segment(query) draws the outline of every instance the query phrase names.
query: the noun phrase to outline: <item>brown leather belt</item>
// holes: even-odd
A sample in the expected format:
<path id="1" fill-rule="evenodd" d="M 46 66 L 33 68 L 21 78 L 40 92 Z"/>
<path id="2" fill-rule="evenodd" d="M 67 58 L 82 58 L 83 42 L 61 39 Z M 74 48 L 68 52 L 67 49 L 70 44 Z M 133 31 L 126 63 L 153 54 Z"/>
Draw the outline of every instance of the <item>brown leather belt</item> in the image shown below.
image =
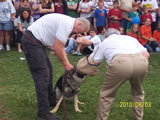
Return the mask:
<path id="1" fill-rule="evenodd" d="M 34 35 L 33 35 L 31 31 L 28 30 L 22 34 L 26 37 L 26 38 L 30 40 L 35 44 L 40 46 L 44 46 L 43 45 L 40 41 L 36 39 Z M 33 36 L 34 38 L 34 39 L 30 37 Z"/>

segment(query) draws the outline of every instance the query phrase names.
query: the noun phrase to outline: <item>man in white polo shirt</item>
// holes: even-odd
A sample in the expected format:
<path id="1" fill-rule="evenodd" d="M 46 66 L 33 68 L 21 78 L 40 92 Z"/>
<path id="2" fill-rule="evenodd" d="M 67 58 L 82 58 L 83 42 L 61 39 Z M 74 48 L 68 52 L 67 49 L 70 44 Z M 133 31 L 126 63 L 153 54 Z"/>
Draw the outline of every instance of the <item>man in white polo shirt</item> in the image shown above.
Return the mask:
<path id="1" fill-rule="evenodd" d="M 94 50 L 90 57 L 91 57 L 94 62 L 98 64 L 104 60 L 102 59 L 105 59 L 108 67 L 104 81 L 100 91 L 98 110 L 97 115 L 97 119 L 95 120 L 107 120 L 110 111 L 111 105 L 115 97 L 116 92 L 120 86 L 128 80 L 129 80 L 131 87 L 131 92 L 132 100 L 134 108 L 133 112 L 136 119 L 137 120 L 142 120 L 143 118 L 143 110 L 144 96 L 144 92 L 142 88 L 142 83 L 147 72 L 148 68 L 148 62 L 149 54 L 147 51 L 136 39 L 129 36 L 121 35 L 120 34 L 118 30 L 111 28 L 109 28 L 106 32 L 107 38 L 101 43 L 100 44 L 98 48 Z M 140 106 L 136 106 L 136 102 L 140 103 L 142 105 Z"/>
<path id="2" fill-rule="evenodd" d="M 30 26 L 24 34 L 22 38 L 22 44 L 25 56 L 33 78 L 35 83 L 35 87 L 36 89 L 38 109 L 37 120 L 60 120 L 51 114 L 49 110 L 51 106 L 54 106 L 54 101 L 53 96 L 52 75 L 52 66 L 47 54 L 45 50 L 45 46 L 49 46 L 53 48 L 57 57 L 58 57 L 60 61 L 63 65 L 65 70 L 69 71 L 73 69 L 73 64 L 72 66 L 67 58 L 64 48 L 67 41 L 68 36 L 73 32 L 75 33 L 79 33 L 88 32 L 88 31 L 90 27 L 90 23 L 86 19 L 80 18 L 71 18 L 71 17 L 60 14 L 52 13 L 54 14 L 50 14 L 46 15 L 39 19 Z"/>

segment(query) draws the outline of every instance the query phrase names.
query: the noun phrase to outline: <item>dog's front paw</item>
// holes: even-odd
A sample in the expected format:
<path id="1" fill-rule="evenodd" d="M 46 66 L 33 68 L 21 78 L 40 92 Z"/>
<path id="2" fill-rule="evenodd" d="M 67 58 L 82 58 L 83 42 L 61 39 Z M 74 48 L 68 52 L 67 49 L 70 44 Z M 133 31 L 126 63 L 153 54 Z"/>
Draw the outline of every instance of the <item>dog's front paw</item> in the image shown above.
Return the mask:
<path id="1" fill-rule="evenodd" d="M 84 105 L 84 102 L 82 102 L 78 101 L 78 104 L 80 104 Z"/>
<path id="2" fill-rule="evenodd" d="M 84 112 L 79 109 L 79 108 L 75 108 L 75 111 L 78 112 Z"/>

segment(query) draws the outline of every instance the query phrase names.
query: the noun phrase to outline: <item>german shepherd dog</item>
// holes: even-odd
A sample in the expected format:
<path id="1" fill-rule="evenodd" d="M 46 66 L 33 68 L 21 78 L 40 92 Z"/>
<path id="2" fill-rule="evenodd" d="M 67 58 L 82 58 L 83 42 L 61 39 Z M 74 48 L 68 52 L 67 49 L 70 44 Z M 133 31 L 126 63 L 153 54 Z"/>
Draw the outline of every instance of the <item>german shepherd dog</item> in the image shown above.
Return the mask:
<path id="1" fill-rule="evenodd" d="M 79 109 L 78 104 L 84 104 L 84 103 L 79 101 L 78 98 L 78 93 L 80 89 L 80 87 L 82 83 L 85 79 L 86 78 L 86 74 L 81 73 L 75 68 L 71 71 L 67 72 L 59 78 L 57 82 L 56 83 L 54 90 L 54 99 L 57 100 L 53 102 L 55 102 L 55 107 L 49 112 L 53 113 L 57 112 L 58 109 L 60 105 L 63 100 L 63 99 L 68 98 L 69 98 L 73 97 L 74 99 L 74 108 L 76 112 L 83 112 Z"/>

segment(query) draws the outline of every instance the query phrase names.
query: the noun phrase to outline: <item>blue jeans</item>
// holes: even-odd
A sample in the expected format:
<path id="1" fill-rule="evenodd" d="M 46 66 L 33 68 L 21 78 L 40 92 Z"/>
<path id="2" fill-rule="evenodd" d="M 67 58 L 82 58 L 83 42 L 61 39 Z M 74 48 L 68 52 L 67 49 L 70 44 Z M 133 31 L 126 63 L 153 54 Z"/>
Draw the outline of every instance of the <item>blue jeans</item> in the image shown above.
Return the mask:
<path id="1" fill-rule="evenodd" d="M 68 45 L 65 49 L 67 54 L 69 54 L 72 50 L 76 50 L 78 45 L 77 44 L 74 38 L 70 38 L 69 41 Z"/>
<path id="2" fill-rule="evenodd" d="M 150 43 L 151 42 L 147 42 L 144 46 L 147 50 L 148 52 L 152 52 L 155 51 L 155 50 L 159 45 L 157 41 L 153 41 Z"/>

